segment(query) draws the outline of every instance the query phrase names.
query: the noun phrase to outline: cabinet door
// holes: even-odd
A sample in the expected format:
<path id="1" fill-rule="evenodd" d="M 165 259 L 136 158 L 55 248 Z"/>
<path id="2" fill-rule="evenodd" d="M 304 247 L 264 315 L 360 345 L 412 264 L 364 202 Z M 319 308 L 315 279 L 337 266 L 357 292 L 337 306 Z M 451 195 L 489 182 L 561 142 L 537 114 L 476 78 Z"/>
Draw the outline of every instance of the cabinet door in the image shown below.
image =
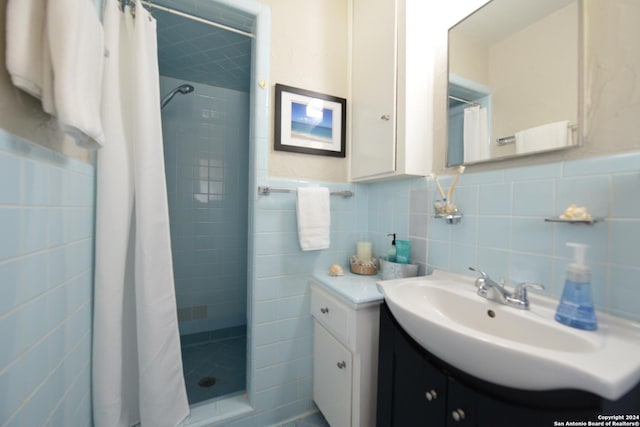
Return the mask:
<path id="1" fill-rule="evenodd" d="M 397 332 L 393 322 L 392 316 L 387 305 L 383 303 L 380 308 L 379 330 L 378 370 L 376 427 L 389 427 L 392 425 L 393 403 L 394 365 L 394 337 Z"/>
<path id="2" fill-rule="evenodd" d="M 353 0 L 352 69 L 351 132 L 351 178 L 355 180 L 367 177 L 394 172 L 396 168 L 396 77 L 397 64 L 396 49 L 397 37 L 396 0 Z"/>
<path id="3" fill-rule="evenodd" d="M 352 364 L 352 354 L 323 327 L 318 322 L 314 320 L 314 357 L 313 394 L 314 400 L 322 413 L 332 427 L 346 427 L 351 426 Z"/>
<path id="4" fill-rule="evenodd" d="M 451 378 L 448 379 L 448 389 L 446 415 L 446 427 L 453 427 L 474 426 L 477 424 L 476 419 L 476 406 L 479 395 L 475 392 Z"/>
<path id="5" fill-rule="evenodd" d="M 410 342 L 406 340 L 402 334 L 397 333 L 395 343 L 395 360 L 394 367 L 395 375 L 393 387 L 393 426 L 425 426 L 429 425 L 438 426 L 444 426 L 447 395 L 447 377 L 438 370 L 428 364 L 423 355 L 412 346 Z"/>

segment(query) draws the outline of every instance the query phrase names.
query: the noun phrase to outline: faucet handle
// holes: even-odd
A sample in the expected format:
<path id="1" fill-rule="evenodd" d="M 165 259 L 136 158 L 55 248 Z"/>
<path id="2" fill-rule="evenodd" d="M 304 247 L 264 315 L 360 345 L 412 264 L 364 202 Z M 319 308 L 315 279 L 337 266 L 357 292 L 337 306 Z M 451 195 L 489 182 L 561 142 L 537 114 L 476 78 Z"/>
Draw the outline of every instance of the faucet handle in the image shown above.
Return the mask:
<path id="1" fill-rule="evenodd" d="M 474 271 L 478 273 L 480 273 L 483 279 L 485 279 L 489 277 L 488 274 L 481 270 L 473 267 L 468 267 L 469 270 Z"/>
<path id="2" fill-rule="evenodd" d="M 515 288 L 513 292 L 513 297 L 524 302 L 527 302 L 527 288 L 531 288 L 539 290 L 544 290 L 545 288 L 543 285 L 535 283 L 529 282 L 525 282 L 518 284 Z"/>
<path id="3" fill-rule="evenodd" d="M 481 277 L 478 277 L 475 282 L 475 286 L 480 290 L 487 290 L 486 283 L 487 279 L 489 279 L 489 278 L 488 274 L 483 271 L 480 270 L 472 267 L 468 267 L 469 270 L 474 271 L 478 273 L 480 273 Z"/>

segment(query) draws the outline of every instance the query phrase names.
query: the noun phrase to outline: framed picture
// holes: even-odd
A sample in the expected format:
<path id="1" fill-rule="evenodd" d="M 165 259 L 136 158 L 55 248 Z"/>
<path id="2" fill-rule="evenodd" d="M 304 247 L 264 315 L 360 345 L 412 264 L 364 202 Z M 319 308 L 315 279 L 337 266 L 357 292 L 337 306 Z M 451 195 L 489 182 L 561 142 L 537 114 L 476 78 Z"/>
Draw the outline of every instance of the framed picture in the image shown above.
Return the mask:
<path id="1" fill-rule="evenodd" d="M 314 92 L 302 89 L 276 84 L 275 89 L 275 117 L 274 150 L 283 151 L 338 157 L 346 157 L 346 99 Z"/>

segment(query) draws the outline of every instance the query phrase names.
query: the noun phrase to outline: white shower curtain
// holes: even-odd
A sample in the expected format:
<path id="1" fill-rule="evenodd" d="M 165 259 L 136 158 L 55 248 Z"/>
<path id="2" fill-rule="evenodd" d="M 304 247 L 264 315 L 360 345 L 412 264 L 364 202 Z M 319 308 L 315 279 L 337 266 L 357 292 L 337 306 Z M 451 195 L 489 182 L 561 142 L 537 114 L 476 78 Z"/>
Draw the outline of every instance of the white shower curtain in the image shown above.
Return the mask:
<path id="1" fill-rule="evenodd" d="M 464 158 L 465 163 L 483 160 L 490 158 L 490 144 L 488 130 L 488 117 L 487 108 L 476 106 L 464 108 L 463 129 L 463 136 Z"/>
<path id="2" fill-rule="evenodd" d="M 175 426 L 188 415 L 189 409 L 183 377 L 172 265 L 161 128 L 156 36 L 156 22 L 136 0 L 135 19 L 128 6 L 123 14 L 118 8 L 119 0 L 105 0 L 104 11 L 105 42 L 106 50 L 102 117 L 107 142 L 97 157 L 97 194 L 95 288 L 93 354 L 93 396 L 95 426 L 130 426 L 138 422 L 144 427 Z"/>

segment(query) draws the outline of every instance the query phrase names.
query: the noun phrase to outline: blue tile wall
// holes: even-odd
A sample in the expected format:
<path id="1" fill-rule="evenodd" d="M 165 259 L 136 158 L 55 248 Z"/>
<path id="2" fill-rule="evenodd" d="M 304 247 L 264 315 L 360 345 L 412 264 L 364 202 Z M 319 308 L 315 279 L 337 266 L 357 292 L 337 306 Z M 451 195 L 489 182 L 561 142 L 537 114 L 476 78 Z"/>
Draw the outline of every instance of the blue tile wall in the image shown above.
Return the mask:
<path id="1" fill-rule="evenodd" d="M 181 335 L 245 325 L 247 321 L 247 242 L 249 135 L 249 97 L 247 93 L 192 83 L 196 89 L 192 94 L 178 95 L 163 109 L 163 134 L 175 282 Z M 161 92 L 165 93 L 186 82 L 161 75 Z M 192 316 L 201 306 L 206 306 L 206 318 L 201 315 Z"/>
<path id="2" fill-rule="evenodd" d="M 386 236 L 391 233 L 396 233 L 396 238 L 402 240 L 412 240 L 412 259 L 416 260 L 426 258 L 426 249 L 425 240 L 419 241 L 411 237 L 410 228 L 421 235 L 426 235 L 427 229 L 426 208 L 428 204 L 426 197 L 426 181 L 422 179 L 410 180 L 394 181 L 360 186 L 366 188 L 369 198 L 366 210 L 368 219 L 368 239 L 373 245 L 372 252 L 374 256 L 385 256 L 391 245 L 392 237 Z"/>
<path id="3" fill-rule="evenodd" d="M 95 170 L 93 166 L 45 149 L 0 130 L 0 340 L 2 347 L 0 354 L 0 426 L 59 426 L 63 425 L 88 426 L 92 425 L 90 378 L 93 263 L 94 189 Z"/>
<path id="4" fill-rule="evenodd" d="M 493 171 L 463 174 L 455 190 L 454 201 L 464 214 L 463 222 L 453 226 L 431 217 L 431 204 L 438 193 L 431 178 L 369 185 L 369 234 L 376 247 L 382 239 L 385 232 L 402 230 L 400 236 L 409 236 L 415 249 L 413 262 L 421 264 L 421 273 L 439 269 L 468 274 L 467 266 L 478 266 L 496 277 L 503 277 L 511 284 L 524 281 L 541 282 L 547 287 L 546 293 L 557 298 L 563 289 L 567 265 L 571 262 L 572 253 L 565 242 L 580 242 L 590 245 L 587 258 L 593 273 L 594 298 L 598 309 L 618 316 L 640 320 L 640 256 L 638 250 L 640 239 L 640 151 L 612 156 Z M 588 207 L 593 216 L 605 217 L 605 221 L 589 226 L 544 222 L 545 217 L 558 216 L 572 203 Z M 396 223 L 406 210 L 407 196 L 410 202 L 409 216 Z M 441 177 L 442 186 L 448 189 L 452 176 Z"/>
<path id="5" fill-rule="evenodd" d="M 255 255 L 250 312 L 252 403 L 256 412 L 231 424 L 241 426 L 277 422 L 315 409 L 312 399 L 312 321 L 309 312 L 308 274 L 336 262 L 346 266 L 358 240 L 367 239 L 374 243 L 374 254 L 383 256 L 389 244 L 388 232 L 413 241 L 413 259 L 426 271 L 435 268 L 464 272 L 467 265 L 476 265 L 514 280 L 538 280 L 549 285 L 549 294 L 560 295 L 569 254 L 563 243 L 578 240 L 593 245 L 589 255 L 593 271 L 594 292 L 599 309 L 638 320 L 640 293 L 637 283 L 640 265 L 635 245 L 640 236 L 640 152 L 627 155 L 463 175 L 455 194 L 455 201 L 466 214 L 461 224 L 452 227 L 430 217 L 435 192 L 432 180 L 419 179 L 367 185 L 323 183 L 270 179 L 261 183 L 283 188 L 323 184 L 334 190 L 350 189 L 356 193 L 352 199 L 331 198 L 332 248 L 323 251 L 301 252 L 297 242 L 294 194 L 254 195 L 253 215 Z M 5 134 L 0 134 L 0 235 L 0 337 L 4 345 L 0 357 L 0 388 L 14 391 L 0 402 L 0 425 L 67 425 L 70 419 L 90 426 L 90 370 L 91 266 L 94 168 L 58 155 Z M 548 210 L 556 214 L 592 185 L 600 186 L 607 181 L 607 194 L 592 192 L 589 206 L 605 206 L 607 220 L 592 227 L 544 223 Z M 497 206 L 483 206 L 493 200 Z M 443 178 L 445 188 L 451 177 Z"/>
<path id="6" fill-rule="evenodd" d="M 274 187 L 289 188 L 312 185 L 328 186 L 332 191 L 351 190 L 356 194 L 351 198 L 331 197 L 331 244 L 328 250 L 301 252 L 297 238 L 296 199 L 295 194 L 276 193 L 266 196 L 255 195 L 254 205 L 255 277 L 252 293 L 253 306 L 251 311 L 252 325 L 252 382 L 255 397 L 253 403 L 258 414 L 251 419 L 244 420 L 236 425 L 257 425 L 250 423 L 259 421 L 260 425 L 271 425 L 296 415 L 315 410 L 315 406 L 312 400 L 312 355 L 313 331 L 309 305 L 310 293 L 308 281 L 310 273 L 315 270 L 325 272 L 331 264 L 338 263 L 347 268 L 349 257 L 356 252 L 356 242 L 367 237 L 367 187 L 363 185 L 297 181 L 272 179 L 261 184 Z"/>
<path id="7" fill-rule="evenodd" d="M 277 422 L 315 409 L 312 399 L 312 321 L 309 312 L 308 274 L 336 262 L 346 266 L 358 240 L 367 239 L 374 243 L 374 254 L 383 255 L 389 246 L 389 231 L 412 241 L 413 259 L 426 271 L 437 268 L 464 273 L 467 265 L 477 265 L 513 281 L 535 279 L 548 285 L 548 294 L 559 296 L 570 254 L 563 243 L 574 240 L 590 244 L 589 260 L 593 270 L 594 292 L 598 308 L 623 317 L 640 319 L 639 259 L 636 247 L 640 234 L 640 153 L 463 175 L 453 198 L 466 215 L 461 224 L 452 227 L 430 217 L 435 190 L 432 180 L 419 179 L 367 185 L 323 183 L 270 179 L 260 183 L 282 188 L 323 184 L 334 190 L 350 189 L 356 193 L 352 199 L 331 198 L 331 249 L 302 253 L 297 242 L 294 194 L 253 195 L 253 238 L 255 245 L 251 306 L 251 390 L 255 412 L 231 425 Z M 51 152 L 0 132 L 0 338 L 4 345 L 0 357 L 0 389 L 13 391 L 0 401 L 0 425 L 67 425 L 72 419 L 80 425 L 90 425 L 90 343 L 94 167 Z M 592 227 L 545 223 L 544 216 L 557 214 L 584 194 L 590 195 L 587 205 L 600 208 L 607 220 Z M 451 177 L 443 178 L 445 188 Z"/>

